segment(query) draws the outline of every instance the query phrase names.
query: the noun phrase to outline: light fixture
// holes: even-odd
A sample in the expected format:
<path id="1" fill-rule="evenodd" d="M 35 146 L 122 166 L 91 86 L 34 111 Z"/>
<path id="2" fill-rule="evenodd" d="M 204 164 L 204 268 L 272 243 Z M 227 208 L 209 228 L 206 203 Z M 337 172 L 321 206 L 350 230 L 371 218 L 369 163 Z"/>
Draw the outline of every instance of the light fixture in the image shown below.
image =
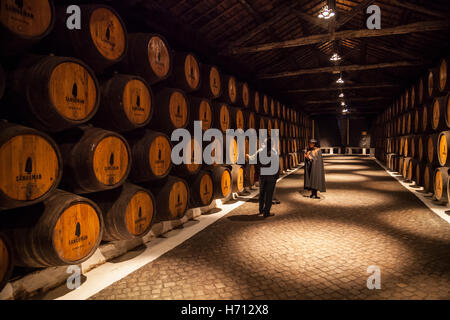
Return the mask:
<path id="1" fill-rule="evenodd" d="M 342 113 L 345 114 L 349 112 L 348 108 L 344 107 L 346 108 L 343 108 Z"/>
<path id="2" fill-rule="evenodd" d="M 343 101 L 340 103 L 342 104 L 340 105 L 345 107 L 346 105 L 347 104 Z"/>
<path id="3" fill-rule="evenodd" d="M 336 83 L 341 84 L 345 83 L 344 82 L 344 79 L 343 81 L 342 76 L 340 76 L 339 79 L 336 80 Z"/>
<path id="4" fill-rule="evenodd" d="M 344 98 L 344 93 L 340 93 L 339 96 L 339 98 Z"/>
<path id="5" fill-rule="evenodd" d="M 319 13 L 318 18 L 324 19 L 328 19 L 334 16 L 335 14 L 333 10 L 328 8 L 328 4 L 321 9 Z"/>
<path id="6" fill-rule="evenodd" d="M 336 53 L 335 53 L 330 57 L 330 61 L 337 61 L 341 60 L 341 57 Z"/>

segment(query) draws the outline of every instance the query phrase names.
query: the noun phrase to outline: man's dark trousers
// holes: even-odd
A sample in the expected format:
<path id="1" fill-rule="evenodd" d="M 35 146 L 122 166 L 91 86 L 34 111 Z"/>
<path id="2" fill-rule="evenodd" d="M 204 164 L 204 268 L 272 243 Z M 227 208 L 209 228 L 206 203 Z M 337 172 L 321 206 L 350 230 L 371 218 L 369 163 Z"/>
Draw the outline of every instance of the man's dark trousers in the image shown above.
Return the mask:
<path id="1" fill-rule="evenodd" d="M 275 187 L 277 179 L 277 175 L 260 175 L 259 180 L 260 185 L 259 202 L 259 212 L 266 215 L 270 213 L 270 211 L 272 204 L 272 200 Z"/>

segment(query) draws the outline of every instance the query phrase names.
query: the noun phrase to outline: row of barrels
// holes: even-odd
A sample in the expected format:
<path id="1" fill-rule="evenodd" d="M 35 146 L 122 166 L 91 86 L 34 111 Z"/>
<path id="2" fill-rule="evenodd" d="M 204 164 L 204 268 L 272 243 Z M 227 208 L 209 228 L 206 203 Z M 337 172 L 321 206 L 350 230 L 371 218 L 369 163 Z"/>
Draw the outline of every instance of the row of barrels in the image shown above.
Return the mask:
<path id="1" fill-rule="evenodd" d="M 193 127 L 193 120 L 202 121 L 203 131 L 213 127 L 219 128 L 224 132 L 229 128 L 242 129 L 280 129 L 280 136 L 302 137 L 306 135 L 304 126 L 269 116 L 260 115 L 255 112 L 232 106 L 225 102 L 220 102 L 201 97 L 190 95 L 178 88 L 162 87 L 152 90 L 147 81 L 137 75 L 119 74 L 105 77 L 99 82 L 89 66 L 74 58 L 49 56 L 27 56 L 18 68 L 10 72 L 6 86 L 6 95 L 0 113 L 6 118 L 16 121 L 24 121 L 31 126 L 47 132 L 58 132 L 90 122 L 97 126 L 120 132 L 124 132 L 147 126 L 169 133 L 178 128 Z"/>
<path id="2" fill-rule="evenodd" d="M 302 160 L 302 150 L 311 134 L 311 121 L 304 115 L 257 91 L 252 91 L 247 84 L 230 75 L 222 75 L 217 66 L 201 64 L 194 53 L 172 51 L 163 36 L 156 34 L 128 33 L 121 18 L 112 8 L 102 5 L 80 5 L 83 24 L 81 29 L 67 32 L 65 7 L 54 6 L 53 1 L 22 1 L 6 0 L 1 2 L 0 33 L 2 63 L 6 70 L 0 66 L 0 117 L 11 122 L 0 122 L 0 210 L 3 230 L 0 234 L 0 285 L 6 281 L 12 264 L 35 267 L 80 263 L 91 255 L 102 239 L 108 241 L 142 236 L 150 230 L 153 221 L 174 219 L 183 216 L 187 208 L 208 205 L 212 199 L 225 198 L 232 192 L 241 193 L 245 187 L 254 185 L 256 168 L 252 165 L 238 166 L 184 164 L 175 166 L 171 161 L 172 146 L 169 137 L 176 128 L 188 128 L 192 132 L 194 119 L 202 121 L 202 130 L 217 128 L 224 133 L 230 128 L 280 129 L 280 171 L 295 168 Z M 236 159 L 237 154 L 235 149 L 229 158 Z M 32 55 L 26 50 L 34 45 Z M 197 146 L 193 147 L 203 150 L 205 145 Z M 226 150 L 216 150 L 224 155 Z"/>
<path id="3" fill-rule="evenodd" d="M 383 124 L 384 130 L 381 134 L 385 137 L 391 137 L 411 134 L 414 133 L 426 133 L 448 129 L 450 129 L 450 94 L 446 94 L 446 95 L 434 98 L 433 103 L 423 106 L 412 111 L 407 112 Z"/>
<path id="4" fill-rule="evenodd" d="M 88 70 L 100 74 L 107 74 L 115 71 L 125 74 L 130 74 L 143 78 L 150 86 L 163 81 L 167 86 L 179 88 L 186 92 L 210 99 L 220 99 L 226 103 L 247 108 L 259 113 L 291 122 L 306 125 L 307 119 L 300 113 L 267 96 L 251 90 L 246 82 L 241 82 L 231 75 L 222 75 L 217 66 L 201 64 L 195 54 L 190 52 L 174 52 L 164 37 L 158 34 L 142 33 L 128 33 L 124 22 L 113 8 L 99 4 L 79 5 L 82 23 L 79 29 L 69 29 L 67 25 L 67 6 L 59 5 L 55 6 L 52 0 L 28 1 L 25 6 L 22 1 L 6 0 L 1 3 L 0 30 L 3 43 L 1 54 L 7 57 L 22 53 L 32 45 L 40 41 L 41 51 L 50 52 L 56 55 L 75 57 L 89 65 Z M 91 73 L 78 66 L 66 66 L 77 69 L 79 80 L 84 79 L 89 88 L 91 105 L 84 112 L 93 111 L 96 99 L 92 92 L 96 83 Z M 61 66 L 56 74 L 46 74 L 56 81 L 69 73 Z M 30 67 L 22 63 L 21 68 L 26 70 Z M 45 71 L 37 66 L 35 71 Z M 35 51 L 39 52 L 39 45 Z"/>
<path id="5" fill-rule="evenodd" d="M 424 192 L 428 194 L 433 194 L 433 199 L 438 203 L 444 205 L 448 204 L 450 195 L 449 194 L 449 174 L 450 166 L 437 166 L 430 163 L 425 163 L 411 157 L 406 157 L 393 154 L 386 154 L 387 163 L 387 167 L 392 171 L 400 173 L 406 182 L 414 182 L 416 186 L 423 187 Z"/>
<path id="6" fill-rule="evenodd" d="M 441 59 L 437 66 L 430 69 L 427 74 L 419 78 L 419 80 L 409 88 L 405 90 L 403 94 L 398 97 L 390 107 L 385 110 L 380 119 L 383 123 L 392 120 L 403 113 L 424 105 L 432 104 L 434 99 L 437 97 L 445 95 L 450 91 L 450 80 L 448 77 L 450 65 L 450 58 L 446 57 Z"/>
<path id="7" fill-rule="evenodd" d="M 232 192 L 242 193 L 245 187 L 253 187 L 255 180 L 256 166 L 250 164 L 243 166 L 215 166 L 211 171 L 203 170 L 196 175 L 185 180 L 174 176 L 168 176 L 156 185 L 151 183 L 134 184 L 127 182 L 115 189 L 81 196 L 58 189 L 53 192 L 43 202 L 22 208 L 5 211 L 1 215 L 0 248 L 0 291 L 11 273 L 12 266 L 41 267 L 78 264 L 88 259 L 98 247 L 101 240 L 111 241 L 143 237 L 150 231 L 154 222 L 178 219 L 182 217 L 188 207 L 207 206 L 213 199 L 228 198 Z M 280 157 L 280 170 L 293 169 L 299 165 L 300 152 Z"/>
<path id="8" fill-rule="evenodd" d="M 115 189 L 81 196 L 58 189 L 42 202 L 35 205 L 3 212 L 1 217 L 0 250 L 0 291 L 10 274 L 12 265 L 31 267 L 44 267 L 77 264 L 87 260 L 98 247 L 101 241 L 111 241 L 129 239 L 145 236 L 151 229 L 154 222 L 171 220 L 183 217 L 187 208 L 209 205 L 213 199 L 228 197 L 232 191 L 240 193 L 245 187 L 254 185 L 255 173 L 255 165 L 224 167 L 215 167 L 211 172 L 205 170 L 186 180 L 173 176 L 169 176 L 156 186 L 152 184 L 135 185 L 128 182 Z"/>

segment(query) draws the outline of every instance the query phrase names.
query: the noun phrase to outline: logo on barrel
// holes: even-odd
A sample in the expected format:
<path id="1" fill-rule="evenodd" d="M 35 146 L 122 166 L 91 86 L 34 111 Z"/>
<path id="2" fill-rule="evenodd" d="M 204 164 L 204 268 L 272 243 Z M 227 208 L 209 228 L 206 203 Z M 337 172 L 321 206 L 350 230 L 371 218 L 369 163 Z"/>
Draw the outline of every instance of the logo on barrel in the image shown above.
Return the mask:
<path id="1" fill-rule="evenodd" d="M 15 7 L 11 5 L 7 4 L 6 5 L 6 11 L 9 11 L 17 14 L 23 17 L 34 19 L 34 14 L 22 7 L 24 6 L 23 0 L 15 0 L 14 3 L 15 3 Z"/>
<path id="2" fill-rule="evenodd" d="M 81 235 L 81 226 L 79 222 L 76 224 L 75 233 L 76 238 L 74 239 L 69 240 L 69 245 L 73 245 L 83 241 L 85 241 L 89 238 L 88 237 L 87 235 L 80 237 Z"/>
<path id="3" fill-rule="evenodd" d="M 42 174 L 32 174 L 33 170 L 33 163 L 31 157 L 28 157 L 26 161 L 25 168 L 24 170 L 27 175 L 20 175 L 16 176 L 16 182 L 23 181 L 41 180 L 42 178 Z"/>

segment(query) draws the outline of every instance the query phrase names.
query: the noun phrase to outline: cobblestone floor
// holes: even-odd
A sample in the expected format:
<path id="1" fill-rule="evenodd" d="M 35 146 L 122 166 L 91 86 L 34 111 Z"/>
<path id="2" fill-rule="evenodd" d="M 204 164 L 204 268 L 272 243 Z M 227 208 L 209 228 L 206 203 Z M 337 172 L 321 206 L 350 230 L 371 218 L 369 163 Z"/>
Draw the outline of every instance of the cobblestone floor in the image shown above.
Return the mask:
<path id="1" fill-rule="evenodd" d="M 258 210 L 256 202 L 248 202 L 168 253 L 93 296 L 92 299 L 450 299 L 450 225 L 437 216 L 370 159 L 353 157 L 333 157 L 326 160 L 327 192 L 321 195 L 320 201 L 302 196 L 303 170 L 289 176 L 278 184 L 278 196 L 283 203 L 272 208 L 275 216 L 264 220 L 255 215 Z M 367 268 L 372 265 L 378 266 L 381 271 L 381 290 L 369 290 L 366 285 L 368 276 Z"/>

